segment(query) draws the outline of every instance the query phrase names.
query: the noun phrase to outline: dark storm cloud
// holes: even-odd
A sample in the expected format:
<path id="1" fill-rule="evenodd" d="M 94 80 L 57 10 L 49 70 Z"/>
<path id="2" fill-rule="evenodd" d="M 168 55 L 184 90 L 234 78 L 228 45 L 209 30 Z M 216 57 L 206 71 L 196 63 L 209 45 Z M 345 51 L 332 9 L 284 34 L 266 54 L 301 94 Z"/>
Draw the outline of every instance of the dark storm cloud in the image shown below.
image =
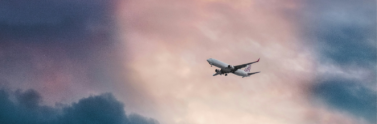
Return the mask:
<path id="1" fill-rule="evenodd" d="M 327 58 L 332 60 L 338 64 L 342 65 L 347 66 L 347 64 L 356 64 L 359 66 L 367 67 L 372 64 L 374 65 L 376 61 L 376 46 L 371 45 L 368 40 L 372 40 L 375 41 L 374 29 L 371 29 L 372 25 L 363 27 L 364 26 L 350 25 L 343 26 L 339 25 L 333 26 L 328 26 L 329 30 L 324 29 L 324 30 L 318 33 L 319 39 L 329 46 L 329 47 L 324 50 L 322 54 Z"/>
<path id="2" fill-rule="evenodd" d="M 17 56 L 28 56 L 24 54 L 30 53 L 30 50 L 36 49 L 43 50 L 41 47 L 48 48 L 43 51 L 47 56 L 55 57 L 53 59 L 59 58 L 58 57 L 55 52 L 63 52 L 73 59 L 85 60 L 94 51 L 100 51 L 95 48 L 106 49 L 112 45 L 111 33 L 113 28 L 112 17 L 112 10 L 113 0 L 40 0 L 0 0 L 0 52 L 3 51 L 5 55 L 9 55 L 8 51 L 13 53 L 12 57 Z M 23 50 L 17 50 L 16 46 L 21 46 Z M 61 51 L 57 51 L 56 49 L 61 49 Z"/>
<path id="3" fill-rule="evenodd" d="M 113 90 L 113 84 L 118 80 L 114 78 L 119 69 L 118 56 L 114 47 L 116 43 L 111 36 L 114 34 L 113 11 L 114 0 L 16 0 L 0 0 L 0 79 L 13 87 L 24 89 L 31 88 L 41 92 L 42 96 L 50 95 L 42 91 L 47 91 L 54 95 L 50 97 L 59 98 L 67 96 L 73 96 L 68 93 L 62 92 L 57 93 L 57 88 L 70 89 L 83 86 L 93 91 L 104 90 L 108 91 Z M 81 94 L 81 89 L 72 91 L 72 93 Z M 89 85 L 84 83 L 91 83 Z M 49 83 L 49 85 L 44 84 Z"/>
<path id="4" fill-rule="evenodd" d="M 32 90 L 28 90 L 24 92 L 19 90 L 15 92 L 6 91 L 2 89 L 0 92 L 0 123 L 5 124 L 157 124 L 158 122 L 152 119 L 143 117 L 137 114 L 133 114 L 127 115 L 126 114 L 123 108 L 123 104 L 118 101 L 109 93 L 96 96 L 91 96 L 87 98 L 83 98 L 76 103 L 68 106 L 53 107 L 41 105 L 42 100 L 38 92 Z"/>
<path id="5" fill-rule="evenodd" d="M 376 38 L 376 5 L 374 0 L 352 0 L 342 1 L 344 0 L 326 1 L 321 0 L 317 1 L 309 1 L 308 3 L 309 12 L 304 13 L 308 20 L 304 27 L 307 28 L 309 36 L 316 38 L 312 41 L 321 43 L 320 49 L 322 57 L 321 59 L 328 59 L 340 65 L 356 64 L 359 66 L 369 66 L 377 61 L 375 44 Z"/>
<path id="6" fill-rule="evenodd" d="M 98 28 L 98 26 L 112 26 L 108 24 L 111 17 L 111 5 L 112 0 L 66 0 L 62 1 L 56 0 L 35 0 L 31 1 L 27 0 L 2 0 L 0 3 L 0 35 L 1 39 L 0 42 L 9 42 L 4 38 L 11 39 L 19 39 L 18 42 L 74 42 L 79 42 L 69 40 L 81 40 L 85 36 L 90 35 L 92 28 Z M 55 39 L 68 39 L 64 41 L 59 41 Z M 48 38 L 44 40 L 38 38 Z"/>
<path id="7" fill-rule="evenodd" d="M 303 24 L 305 34 L 308 38 L 311 44 L 315 44 L 318 52 L 318 66 L 327 66 L 326 64 L 330 63 L 334 66 L 346 70 L 351 67 L 367 71 L 369 71 L 370 75 L 376 75 L 376 67 L 375 63 L 377 63 L 376 51 L 376 4 L 374 0 L 341 0 L 329 1 L 325 0 L 311 1 L 308 0 L 306 11 L 304 11 L 302 16 L 306 19 Z M 314 85 L 312 91 L 315 97 L 318 97 L 322 99 L 330 105 L 340 110 L 349 112 L 356 116 L 362 117 L 372 122 L 376 122 L 376 100 L 377 94 L 373 89 L 367 86 L 375 86 L 376 82 L 375 76 L 366 76 L 362 78 L 354 79 L 347 77 L 337 75 L 333 76 L 325 75 L 318 75 L 318 83 Z M 329 70 L 336 74 L 336 70 Z"/>
<path id="8" fill-rule="evenodd" d="M 340 79 L 333 79 L 329 80 L 321 81 L 321 83 L 315 85 L 313 89 L 313 91 L 316 95 L 324 100 L 332 106 L 333 106 L 339 109 L 345 110 L 354 114 L 360 117 L 364 117 L 368 119 L 369 121 L 374 122 L 376 119 L 377 115 L 376 111 L 377 107 L 376 102 L 377 101 L 376 92 L 372 91 L 364 86 L 363 85 L 359 85 L 357 81 L 344 80 Z"/>

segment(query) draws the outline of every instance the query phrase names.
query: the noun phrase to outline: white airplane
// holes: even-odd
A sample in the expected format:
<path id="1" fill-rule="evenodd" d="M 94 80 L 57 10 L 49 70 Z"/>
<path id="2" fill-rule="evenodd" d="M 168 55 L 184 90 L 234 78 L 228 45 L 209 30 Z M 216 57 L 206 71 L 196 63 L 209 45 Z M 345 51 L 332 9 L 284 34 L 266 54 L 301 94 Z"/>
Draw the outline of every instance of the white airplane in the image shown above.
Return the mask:
<path id="1" fill-rule="evenodd" d="M 259 62 L 259 58 L 257 61 L 244 64 L 240 65 L 233 66 L 220 61 L 212 58 L 208 58 L 210 59 L 207 59 L 208 63 L 212 66 L 213 65 L 222 69 L 218 70 L 217 68 L 215 71 L 216 72 L 213 76 L 225 74 L 223 75 L 227 76 L 227 73 L 232 73 L 239 76 L 246 77 L 247 77 L 254 74 L 259 73 L 259 72 L 248 73 L 250 72 L 251 64 L 258 62 Z M 241 68 L 245 68 L 243 67 L 247 67 L 243 70 L 241 70 Z"/>

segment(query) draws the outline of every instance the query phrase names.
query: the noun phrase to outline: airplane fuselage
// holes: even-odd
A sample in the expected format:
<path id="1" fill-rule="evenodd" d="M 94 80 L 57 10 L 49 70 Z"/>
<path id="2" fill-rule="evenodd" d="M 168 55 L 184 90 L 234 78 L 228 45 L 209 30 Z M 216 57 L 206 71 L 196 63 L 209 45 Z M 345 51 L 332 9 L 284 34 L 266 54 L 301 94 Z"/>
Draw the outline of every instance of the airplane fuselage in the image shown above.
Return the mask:
<path id="1" fill-rule="evenodd" d="M 232 73 L 239 76 L 245 77 L 249 76 L 248 73 L 241 69 L 235 69 L 230 66 L 230 65 L 218 60 L 211 58 L 206 60 L 208 61 L 208 62 L 211 66 L 213 65 L 220 68 L 220 70 L 217 70 L 216 68 L 216 74 L 214 74 L 214 76 L 218 74 L 222 75 L 223 74 Z"/>

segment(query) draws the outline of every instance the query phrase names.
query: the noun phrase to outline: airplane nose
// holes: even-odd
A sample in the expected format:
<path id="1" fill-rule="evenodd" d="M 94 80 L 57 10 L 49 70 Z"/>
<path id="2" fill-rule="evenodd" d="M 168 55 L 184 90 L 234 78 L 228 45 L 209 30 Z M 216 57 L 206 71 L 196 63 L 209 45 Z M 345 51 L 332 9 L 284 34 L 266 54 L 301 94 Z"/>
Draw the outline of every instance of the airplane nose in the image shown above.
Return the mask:
<path id="1" fill-rule="evenodd" d="M 211 59 L 207 59 L 207 61 L 210 65 L 211 63 Z"/>

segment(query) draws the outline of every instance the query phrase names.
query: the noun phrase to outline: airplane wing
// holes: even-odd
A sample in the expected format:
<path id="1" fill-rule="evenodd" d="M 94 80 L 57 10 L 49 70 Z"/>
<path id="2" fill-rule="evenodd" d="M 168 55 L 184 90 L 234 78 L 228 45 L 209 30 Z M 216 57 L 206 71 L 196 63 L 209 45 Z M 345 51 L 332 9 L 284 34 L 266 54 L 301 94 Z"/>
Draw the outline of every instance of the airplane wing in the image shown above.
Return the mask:
<path id="1" fill-rule="evenodd" d="M 246 66 L 254 63 L 259 62 L 259 58 L 257 61 L 244 64 L 240 65 L 237 65 L 233 67 L 236 69 L 238 69 L 246 67 Z"/>

